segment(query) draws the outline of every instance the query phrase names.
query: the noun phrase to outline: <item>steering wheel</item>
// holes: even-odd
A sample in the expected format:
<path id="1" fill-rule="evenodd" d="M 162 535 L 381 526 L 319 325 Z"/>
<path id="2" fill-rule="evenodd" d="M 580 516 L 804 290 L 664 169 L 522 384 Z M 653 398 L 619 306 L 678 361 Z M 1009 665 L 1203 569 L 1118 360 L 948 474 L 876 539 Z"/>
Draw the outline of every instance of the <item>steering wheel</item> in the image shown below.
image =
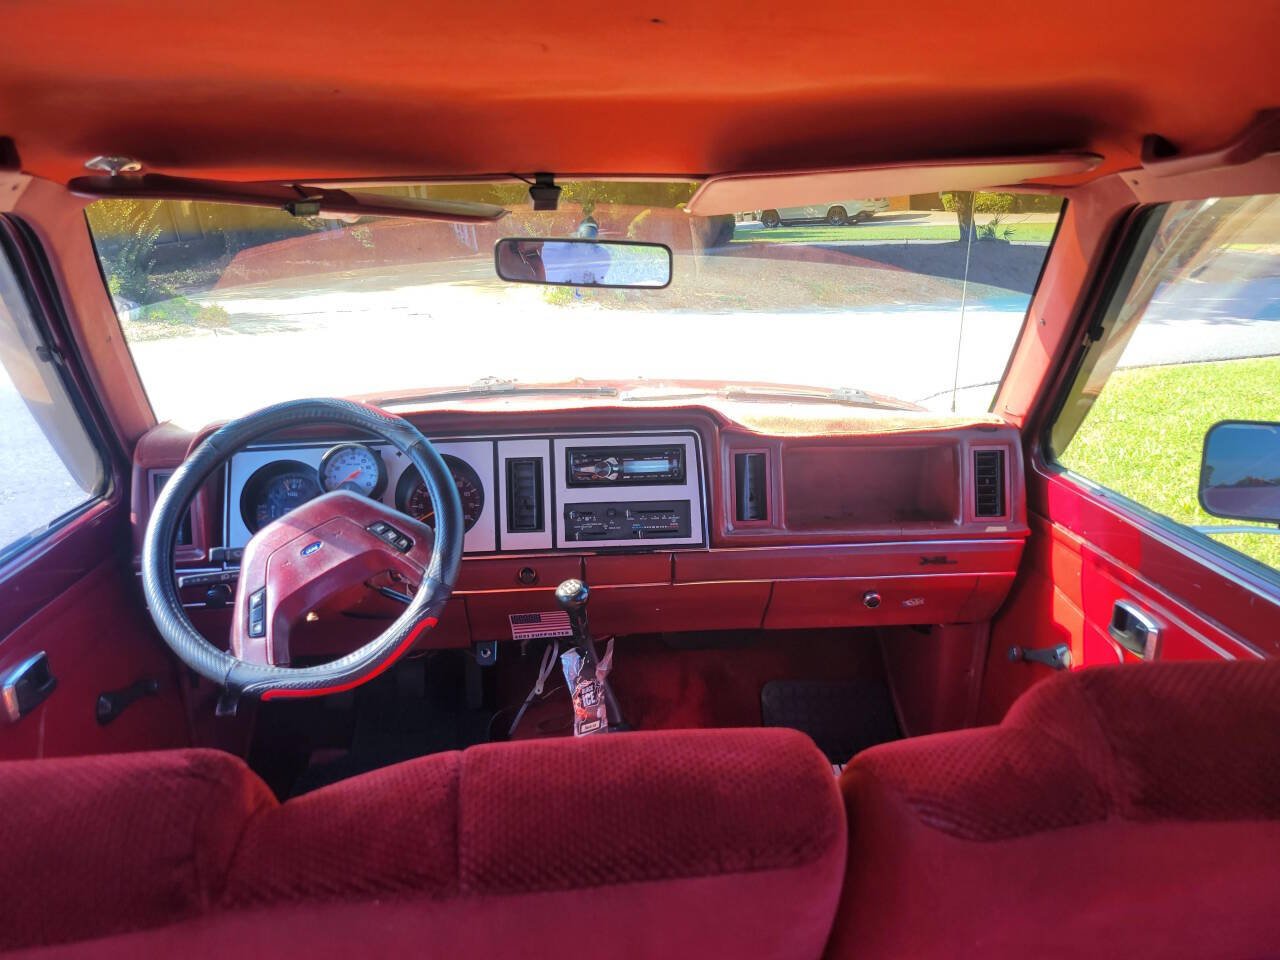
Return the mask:
<path id="1" fill-rule="evenodd" d="M 369 406 L 338 399 L 308 399 L 277 404 L 228 423 L 205 439 L 167 481 L 150 517 L 143 546 L 142 579 L 149 610 L 159 632 L 178 657 L 196 673 L 226 688 L 218 712 L 233 712 L 240 696 L 272 698 L 319 696 L 350 689 L 372 679 L 405 654 L 423 632 L 433 627 L 452 591 L 461 562 L 464 528 L 460 499 L 450 471 L 430 442 L 406 420 Z M 368 497 L 345 491 L 329 492 L 305 503 L 259 530 L 246 545 L 237 582 L 229 653 L 209 642 L 192 624 L 183 607 L 174 573 L 174 547 L 180 522 L 197 490 L 240 448 L 273 431 L 320 423 L 354 427 L 391 444 L 419 471 L 434 508 L 435 530 Z M 418 587 L 404 611 L 381 635 L 348 655 L 318 666 L 288 667 L 288 627 L 333 592 L 390 571 Z"/>

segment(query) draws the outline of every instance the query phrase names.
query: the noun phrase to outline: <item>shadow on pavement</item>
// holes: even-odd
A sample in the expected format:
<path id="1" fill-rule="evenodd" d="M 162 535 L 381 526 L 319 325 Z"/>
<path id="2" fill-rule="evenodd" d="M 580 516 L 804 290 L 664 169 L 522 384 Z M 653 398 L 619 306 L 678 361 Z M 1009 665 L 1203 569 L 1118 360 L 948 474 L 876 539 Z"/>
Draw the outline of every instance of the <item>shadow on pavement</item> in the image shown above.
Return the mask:
<path id="1" fill-rule="evenodd" d="M 1046 246 L 1038 244 L 1012 244 L 996 241 L 974 241 L 968 255 L 968 280 L 972 283 L 982 284 L 1029 295 L 1033 293 L 1046 255 Z M 855 255 L 863 259 L 925 275 L 962 281 L 965 277 L 967 244 L 958 241 L 942 243 L 913 243 L 858 244 Z"/>

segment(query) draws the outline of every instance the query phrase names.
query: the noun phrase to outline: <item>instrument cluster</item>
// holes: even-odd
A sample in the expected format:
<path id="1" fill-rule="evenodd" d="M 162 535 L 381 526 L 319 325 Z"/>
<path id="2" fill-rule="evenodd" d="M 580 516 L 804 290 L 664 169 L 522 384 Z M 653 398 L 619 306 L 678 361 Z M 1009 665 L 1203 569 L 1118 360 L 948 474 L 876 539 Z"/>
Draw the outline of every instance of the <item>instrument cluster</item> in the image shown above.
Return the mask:
<path id="1" fill-rule="evenodd" d="M 706 545 L 700 454 L 696 433 L 690 432 L 662 435 L 636 433 L 618 437 L 523 437 L 480 439 L 439 439 L 434 441 L 456 484 L 462 504 L 466 535 L 464 549 L 471 553 L 569 548 L 588 541 L 593 546 L 636 546 L 639 540 L 664 540 L 669 545 Z M 435 518 L 432 503 L 420 475 L 404 455 L 387 443 L 348 441 L 324 443 L 304 442 L 254 446 L 234 454 L 227 466 L 223 543 L 230 549 L 242 548 L 255 533 L 309 500 L 328 492 L 343 490 L 370 497 L 430 525 Z"/>
<path id="2" fill-rule="evenodd" d="M 343 443 L 330 448 L 323 456 L 318 467 L 293 459 L 280 460 L 260 466 L 249 478 L 242 489 L 239 501 L 240 516 L 246 529 L 252 534 L 302 504 L 326 492 L 345 490 L 380 500 L 388 487 L 388 470 L 379 448 L 359 443 Z M 472 530 L 486 506 L 484 486 L 473 466 L 458 457 L 445 454 L 443 458 L 452 475 L 462 502 L 465 530 Z M 394 504 L 396 509 L 431 525 L 434 512 L 425 484 L 417 470 L 410 465 L 403 469 L 395 487 Z"/>

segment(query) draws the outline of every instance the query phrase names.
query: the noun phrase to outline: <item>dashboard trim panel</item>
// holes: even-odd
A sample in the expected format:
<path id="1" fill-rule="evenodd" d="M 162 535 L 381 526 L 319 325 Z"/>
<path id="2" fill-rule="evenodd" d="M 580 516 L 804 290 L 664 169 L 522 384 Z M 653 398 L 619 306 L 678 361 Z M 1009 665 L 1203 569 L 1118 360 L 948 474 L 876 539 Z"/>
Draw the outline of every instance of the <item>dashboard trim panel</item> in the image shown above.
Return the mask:
<path id="1" fill-rule="evenodd" d="M 420 411 L 409 418 L 445 451 L 453 444 L 478 444 L 465 459 L 482 478 L 494 547 L 477 551 L 470 540 L 448 614 L 449 629 L 433 631 L 425 646 L 442 647 L 509 638 L 509 613 L 553 610 L 555 583 L 570 577 L 584 578 L 594 589 L 592 624 L 605 633 L 673 632 L 703 630 L 985 622 L 1004 601 L 1015 578 L 1028 535 L 1020 439 L 1015 429 L 997 424 L 963 424 L 904 432 L 841 432 L 834 420 L 812 435 L 796 435 L 793 425 L 808 408 L 772 420 L 763 432 L 745 428 L 699 405 L 665 409 L 456 409 Z M 948 522 L 861 522 L 836 515 L 827 529 L 795 529 L 787 526 L 782 465 L 786 450 L 822 444 L 864 453 L 839 459 L 810 486 L 810 495 L 837 498 L 876 480 L 864 452 L 928 444 L 956 450 L 955 469 L 937 470 L 934 480 L 955 483 L 964 508 Z M 566 488 L 564 446 L 589 446 L 603 437 L 623 447 L 662 442 L 674 435 L 689 443 L 687 480 L 697 479 L 691 544 L 657 538 L 614 544 L 564 538 L 560 506 L 565 496 L 596 495 L 601 503 L 671 499 L 679 487 L 673 484 L 605 483 Z M 399 609 L 389 600 L 373 596 L 347 616 L 324 611 L 317 623 L 300 626 L 297 649 L 319 654 L 340 653 Z M 506 460 L 513 456 L 541 456 L 545 506 L 541 531 L 506 531 Z M 1007 449 L 1007 518 L 979 521 L 971 515 L 970 451 L 978 447 Z M 198 556 L 179 555 L 178 574 L 218 569 L 212 550 L 225 530 L 227 471 L 198 495 L 195 507 Z M 764 522 L 736 523 L 732 455 L 746 450 L 767 452 L 765 478 L 769 508 Z M 204 436 L 158 427 L 134 452 L 134 481 L 148 494 L 147 471 L 175 467 Z M 361 438 L 308 428 L 259 446 L 289 452 L 311 447 L 316 460 L 331 444 Z M 197 612 L 207 624 L 219 624 L 230 614 L 213 606 Z M 202 585 L 184 587 L 183 599 L 197 606 L 206 596 Z M 136 516 L 135 539 L 139 542 L 148 517 L 145 502 Z M 884 599 L 874 610 L 862 602 L 869 589 Z M 234 564 L 233 550 L 217 554 Z"/>

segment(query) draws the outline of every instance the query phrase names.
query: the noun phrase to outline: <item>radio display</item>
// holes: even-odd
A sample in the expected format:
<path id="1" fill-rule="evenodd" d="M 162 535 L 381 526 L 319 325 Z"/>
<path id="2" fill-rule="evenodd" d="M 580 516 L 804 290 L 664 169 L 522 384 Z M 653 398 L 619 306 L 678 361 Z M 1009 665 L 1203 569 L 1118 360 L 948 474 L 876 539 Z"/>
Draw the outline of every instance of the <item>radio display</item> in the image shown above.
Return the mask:
<path id="1" fill-rule="evenodd" d="M 627 446 L 623 447 L 595 447 L 589 448 L 571 447 L 566 450 L 566 482 L 569 487 L 582 487 L 613 484 L 677 484 L 685 482 L 685 450 L 683 446 Z"/>
<path id="2" fill-rule="evenodd" d="M 679 462 L 664 458 L 660 459 L 655 458 L 647 460 L 623 460 L 622 465 L 622 473 L 627 474 L 652 474 L 657 473 L 668 474 L 679 469 Z"/>

